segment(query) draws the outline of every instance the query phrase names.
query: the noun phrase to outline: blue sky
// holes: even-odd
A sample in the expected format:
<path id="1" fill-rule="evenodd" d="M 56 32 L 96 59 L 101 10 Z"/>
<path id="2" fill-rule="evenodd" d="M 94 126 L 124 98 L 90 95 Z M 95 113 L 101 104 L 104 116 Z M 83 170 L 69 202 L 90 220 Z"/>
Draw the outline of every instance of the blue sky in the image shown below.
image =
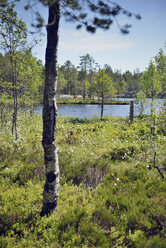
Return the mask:
<path id="1" fill-rule="evenodd" d="M 166 34 L 166 0 L 118 0 L 117 2 L 123 7 L 132 12 L 140 14 L 142 17 L 141 21 L 134 18 L 120 17 L 120 23 L 124 24 L 127 23 L 133 24 L 129 35 L 122 35 L 115 23 L 108 32 L 99 30 L 93 35 L 82 29 L 78 31 L 75 28 L 75 24 L 67 23 L 61 18 L 58 60 L 58 64 L 62 65 L 66 60 L 70 60 L 75 66 L 79 66 L 80 56 L 89 53 L 102 68 L 105 64 L 109 64 L 112 68 L 114 70 L 118 69 L 123 71 L 129 70 L 132 72 L 138 68 L 141 72 L 148 66 L 150 59 L 156 55 L 161 47 L 165 50 Z M 33 50 L 33 54 L 44 62 L 46 42 L 46 36 L 44 36 L 40 44 Z M 19 16 L 28 21 L 27 15 L 21 11 L 21 7 L 17 7 Z M 47 7 L 43 8 L 40 9 L 47 22 Z"/>

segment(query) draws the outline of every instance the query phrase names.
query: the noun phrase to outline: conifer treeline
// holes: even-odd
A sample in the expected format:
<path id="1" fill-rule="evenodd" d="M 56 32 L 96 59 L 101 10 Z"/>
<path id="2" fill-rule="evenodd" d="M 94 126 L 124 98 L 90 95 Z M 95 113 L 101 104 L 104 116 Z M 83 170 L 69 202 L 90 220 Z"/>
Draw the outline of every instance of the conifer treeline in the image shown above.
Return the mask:
<path id="1" fill-rule="evenodd" d="M 63 65 L 59 67 L 59 71 L 58 86 L 57 90 L 58 94 L 82 95 L 83 99 L 86 97 L 91 99 L 92 97 L 96 96 L 97 92 L 95 88 L 96 73 L 101 69 L 104 69 L 113 82 L 114 87 L 118 96 L 133 96 L 139 91 L 141 86 L 140 83 L 140 78 L 141 74 L 138 69 L 133 72 L 127 71 L 123 73 L 119 70 L 113 71 L 110 65 L 106 64 L 105 63 L 104 68 L 101 68 L 89 54 L 84 55 L 80 57 L 80 63 L 78 67 L 74 66 L 71 61 L 67 60 Z"/>
<path id="2" fill-rule="evenodd" d="M 121 72 L 121 70 L 113 70 L 109 64 L 105 64 L 103 68 L 100 68 L 99 64 L 95 62 L 95 61 L 91 55 L 87 54 L 84 56 L 80 56 L 80 62 L 78 66 L 73 65 L 73 63 L 68 59 L 63 65 L 59 66 L 58 71 L 57 96 L 64 94 L 76 96 L 80 95 L 84 99 L 86 98 L 93 99 L 93 97 L 97 96 L 97 90 L 95 86 L 96 79 L 96 75 L 99 70 L 103 69 L 106 73 L 111 78 L 117 97 L 135 97 L 138 92 L 142 89 L 141 82 L 141 76 L 145 73 L 141 73 L 138 68 L 132 73 L 128 70 L 125 72 Z M 17 83 L 18 96 L 21 98 L 33 100 L 38 100 L 42 101 L 43 96 L 44 80 L 44 66 L 41 60 L 37 60 L 31 53 L 25 51 L 18 54 L 19 59 L 18 78 L 17 76 L 18 84 Z M 11 81 L 12 69 L 10 65 L 10 56 L 7 54 L 4 55 L 0 54 L 0 92 L 1 98 L 5 93 L 9 98 L 12 93 L 12 88 Z M 156 66 L 156 70 L 160 71 L 161 78 L 163 82 L 163 88 L 165 84 L 165 78 L 166 64 L 161 62 L 166 58 L 161 48 L 159 52 L 154 61 L 158 61 Z M 164 97 L 165 93 L 164 89 L 159 95 L 160 97 Z"/>

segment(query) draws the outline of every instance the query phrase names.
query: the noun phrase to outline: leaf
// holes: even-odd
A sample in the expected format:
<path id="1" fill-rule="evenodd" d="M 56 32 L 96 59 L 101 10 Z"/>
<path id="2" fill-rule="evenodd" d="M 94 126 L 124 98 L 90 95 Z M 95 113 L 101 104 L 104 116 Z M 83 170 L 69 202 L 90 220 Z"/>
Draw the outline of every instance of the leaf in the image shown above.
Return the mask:
<path id="1" fill-rule="evenodd" d="M 95 33 L 96 32 L 96 28 L 94 26 L 88 25 L 87 24 L 86 29 L 87 31 L 91 33 Z"/>
<path id="2" fill-rule="evenodd" d="M 136 19 L 141 20 L 142 19 L 141 15 L 137 14 L 136 16 L 135 14 Z"/>
<path id="3" fill-rule="evenodd" d="M 82 24 L 81 26 L 80 24 L 76 26 L 76 29 L 81 29 L 82 28 Z"/>
<path id="4" fill-rule="evenodd" d="M 29 10 L 30 6 L 29 5 L 25 5 L 24 8 L 25 10 Z"/>

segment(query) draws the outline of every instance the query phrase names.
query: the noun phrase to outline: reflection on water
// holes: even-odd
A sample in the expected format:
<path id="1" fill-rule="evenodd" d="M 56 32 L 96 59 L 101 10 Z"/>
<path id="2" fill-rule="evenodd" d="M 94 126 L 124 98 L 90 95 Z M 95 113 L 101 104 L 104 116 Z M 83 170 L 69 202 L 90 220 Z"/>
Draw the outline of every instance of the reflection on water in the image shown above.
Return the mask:
<path id="1" fill-rule="evenodd" d="M 59 105 L 58 108 L 58 116 L 72 117 L 83 118 L 89 118 L 96 117 L 100 116 L 101 108 L 101 106 L 99 105 L 80 105 L 75 104 L 73 105 Z M 129 116 L 129 105 L 105 105 L 104 108 L 104 116 L 106 115 L 110 116 L 119 117 L 125 117 Z M 37 106 L 36 108 L 35 106 L 34 112 L 38 114 L 42 114 L 42 106 Z"/>
<path id="2" fill-rule="evenodd" d="M 58 109 L 58 114 L 61 115 L 70 117 L 89 118 L 96 117 L 100 116 L 101 108 L 101 106 L 99 105 L 70 105 L 66 106 L 59 106 Z M 105 105 L 104 108 L 104 116 L 106 115 L 110 116 L 121 117 L 119 116 L 125 117 L 129 115 L 129 105 Z"/>
<path id="3" fill-rule="evenodd" d="M 90 104 L 84 105 L 79 105 L 73 104 L 75 105 L 59 105 L 58 108 L 58 116 L 72 117 L 83 118 L 89 118 L 96 117 L 100 116 L 101 106 L 99 105 L 88 105 Z M 104 116 L 109 115 L 107 116 L 120 117 L 127 117 L 129 116 L 130 106 L 128 105 L 105 105 L 104 108 Z M 42 114 L 42 105 L 35 107 L 34 112 L 38 114 Z M 157 99 L 158 105 L 159 105 L 158 108 L 163 104 L 164 100 L 162 99 Z M 134 113 L 135 117 L 137 115 L 139 115 L 139 111 L 136 105 L 135 106 Z M 150 112 L 150 106 L 147 106 L 145 110 L 145 114 L 149 114 Z M 124 99 L 128 101 L 134 99 Z"/>

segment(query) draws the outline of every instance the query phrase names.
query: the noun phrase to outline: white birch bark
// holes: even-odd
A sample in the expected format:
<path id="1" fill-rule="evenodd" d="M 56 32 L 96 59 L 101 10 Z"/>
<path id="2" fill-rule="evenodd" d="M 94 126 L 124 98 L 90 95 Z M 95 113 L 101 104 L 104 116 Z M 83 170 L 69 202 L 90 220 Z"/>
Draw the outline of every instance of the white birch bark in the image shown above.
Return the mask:
<path id="1" fill-rule="evenodd" d="M 46 52 L 45 75 L 44 97 L 43 104 L 43 138 L 42 142 L 44 151 L 45 166 L 46 178 L 43 195 L 43 207 L 41 212 L 41 216 L 50 214 L 56 209 L 59 190 L 59 170 L 58 157 L 57 150 L 55 142 L 56 138 L 56 119 L 57 115 L 56 96 L 57 74 L 57 59 L 58 37 L 59 26 L 60 14 L 60 7 L 59 0 L 54 1 L 50 1 L 49 12 L 49 16 L 47 28 L 47 45 Z"/>

